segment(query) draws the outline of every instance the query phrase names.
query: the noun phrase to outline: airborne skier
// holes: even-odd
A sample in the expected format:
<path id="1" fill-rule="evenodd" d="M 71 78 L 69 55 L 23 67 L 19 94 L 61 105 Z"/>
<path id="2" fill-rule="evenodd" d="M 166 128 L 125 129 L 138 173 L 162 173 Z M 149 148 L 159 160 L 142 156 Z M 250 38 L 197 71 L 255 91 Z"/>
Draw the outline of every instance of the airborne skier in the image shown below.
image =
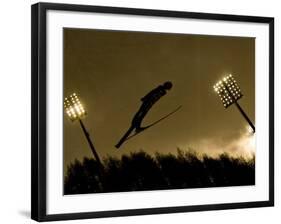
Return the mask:
<path id="1" fill-rule="evenodd" d="M 131 126 L 125 134 L 121 139 L 114 147 L 119 148 L 127 139 L 131 132 L 135 130 L 135 133 L 138 133 L 142 131 L 148 127 L 142 127 L 141 124 L 144 118 L 148 112 L 157 101 L 163 96 L 167 93 L 167 91 L 171 89 L 173 85 L 172 86 L 172 82 L 168 81 L 150 91 L 148 94 L 141 98 L 142 104 L 139 109 L 138 111 L 133 118 L 131 124 Z"/>

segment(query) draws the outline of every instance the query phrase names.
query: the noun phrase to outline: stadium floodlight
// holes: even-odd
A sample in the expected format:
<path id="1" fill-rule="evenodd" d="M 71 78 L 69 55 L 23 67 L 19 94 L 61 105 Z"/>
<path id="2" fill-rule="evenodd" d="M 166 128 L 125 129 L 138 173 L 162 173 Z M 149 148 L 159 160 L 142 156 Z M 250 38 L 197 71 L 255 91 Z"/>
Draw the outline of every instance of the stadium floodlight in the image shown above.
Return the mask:
<path id="1" fill-rule="evenodd" d="M 101 161 L 95 148 L 90 137 L 90 135 L 81 119 L 85 117 L 86 113 L 86 112 L 76 93 L 74 93 L 70 95 L 71 96 L 65 98 L 64 101 L 64 105 L 65 111 L 69 119 L 73 122 L 77 120 L 78 120 L 87 140 L 92 152 L 93 153 L 96 160 L 101 168 L 103 167 Z"/>
<path id="2" fill-rule="evenodd" d="M 83 118 L 86 114 L 86 112 L 78 97 L 76 93 L 72 93 L 69 97 L 66 97 L 64 101 L 64 105 L 66 113 L 71 121 L 79 120 L 79 119 Z"/>
<path id="3" fill-rule="evenodd" d="M 254 132 L 255 132 L 255 127 L 249 118 L 241 107 L 238 102 L 238 100 L 242 98 L 243 95 L 240 88 L 237 83 L 233 76 L 230 73 L 229 75 L 225 77 L 221 80 L 216 83 L 213 87 L 215 91 L 219 96 L 221 100 L 224 107 L 227 108 L 233 104 L 235 104 L 239 111 L 249 124 Z"/>
<path id="4" fill-rule="evenodd" d="M 224 107 L 226 108 L 228 107 L 239 100 L 243 96 L 240 89 L 236 81 L 231 74 L 225 77 L 214 86 L 214 89 L 217 93 L 221 99 Z"/>

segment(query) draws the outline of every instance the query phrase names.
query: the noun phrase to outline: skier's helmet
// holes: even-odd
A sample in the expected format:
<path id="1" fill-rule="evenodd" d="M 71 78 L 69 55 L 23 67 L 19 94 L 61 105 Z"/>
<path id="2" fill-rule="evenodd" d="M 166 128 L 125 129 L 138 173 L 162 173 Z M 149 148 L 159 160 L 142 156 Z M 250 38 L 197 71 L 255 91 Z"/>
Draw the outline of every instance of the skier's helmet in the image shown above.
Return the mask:
<path id="1" fill-rule="evenodd" d="M 163 86 L 166 90 L 170 90 L 172 87 L 173 86 L 172 82 L 168 81 L 164 83 Z"/>

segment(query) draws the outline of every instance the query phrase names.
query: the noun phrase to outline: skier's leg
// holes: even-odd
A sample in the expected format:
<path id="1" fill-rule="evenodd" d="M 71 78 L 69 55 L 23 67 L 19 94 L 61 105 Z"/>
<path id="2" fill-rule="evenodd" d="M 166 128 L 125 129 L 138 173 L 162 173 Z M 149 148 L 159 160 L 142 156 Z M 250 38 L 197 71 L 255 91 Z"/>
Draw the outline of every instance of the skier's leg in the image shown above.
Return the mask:
<path id="1" fill-rule="evenodd" d="M 141 127 L 141 124 L 144 118 L 148 112 L 150 108 L 145 104 L 146 105 L 142 105 L 142 106 L 135 116 L 132 121 L 132 126 L 135 127 L 137 133 L 138 132 L 139 132 L 143 130 L 145 128 Z"/>
<path id="2" fill-rule="evenodd" d="M 136 131 L 140 129 L 141 124 L 143 117 L 143 112 L 142 107 L 141 107 L 138 112 L 137 112 L 132 120 L 131 126 L 135 128 L 136 130 Z"/>
<path id="3" fill-rule="evenodd" d="M 125 142 L 127 138 L 131 133 L 134 129 L 138 132 L 144 129 L 141 127 L 141 123 L 151 106 L 148 104 L 143 104 L 140 108 L 138 112 L 137 112 L 132 120 L 132 122 L 131 126 L 128 130 L 120 140 L 115 146 L 117 148 L 118 148 Z"/>

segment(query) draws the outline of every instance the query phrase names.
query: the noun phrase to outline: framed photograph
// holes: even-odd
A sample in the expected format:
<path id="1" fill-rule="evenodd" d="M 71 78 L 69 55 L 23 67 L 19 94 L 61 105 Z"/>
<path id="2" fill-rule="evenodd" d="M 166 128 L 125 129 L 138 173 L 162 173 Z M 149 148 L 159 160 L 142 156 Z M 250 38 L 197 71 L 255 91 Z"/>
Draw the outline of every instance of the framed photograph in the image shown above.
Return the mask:
<path id="1" fill-rule="evenodd" d="M 32 220 L 44 221 L 154 214 L 270 206 L 274 206 L 274 19 L 267 17 L 232 15 L 94 6 L 45 3 L 32 4 Z"/>

